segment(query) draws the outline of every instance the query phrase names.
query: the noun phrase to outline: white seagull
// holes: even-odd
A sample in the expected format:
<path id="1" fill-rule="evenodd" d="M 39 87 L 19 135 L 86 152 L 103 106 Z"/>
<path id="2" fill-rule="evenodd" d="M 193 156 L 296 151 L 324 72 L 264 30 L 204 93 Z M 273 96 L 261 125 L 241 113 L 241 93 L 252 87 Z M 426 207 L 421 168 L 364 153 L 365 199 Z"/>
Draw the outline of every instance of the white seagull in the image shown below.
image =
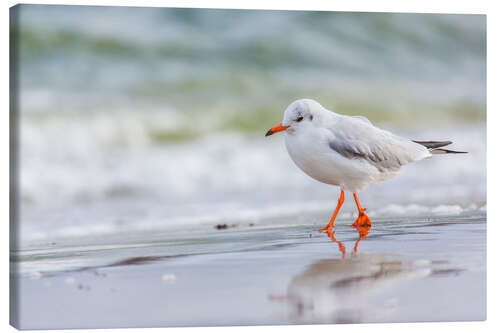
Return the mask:
<path id="1" fill-rule="evenodd" d="M 345 116 L 328 110 L 314 100 L 308 99 L 300 99 L 292 103 L 286 108 L 282 122 L 276 126 L 272 127 L 265 135 L 268 136 L 281 131 L 285 131 L 285 142 L 287 150 L 294 163 L 305 173 L 316 180 L 331 185 L 339 186 L 341 190 L 337 206 L 329 223 L 322 230 L 331 230 L 334 226 L 335 219 L 344 201 L 344 189 L 352 191 L 358 210 L 359 216 L 352 226 L 371 226 L 371 222 L 359 202 L 357 193 L 369 185 L 392 177 L 403 165 L 430 157 L 435 154 L 464 153 L 440 148 L 453 143 L 449 141 L 414 141 L 398 136 L 374 126 L 367 118 L 360 116 Z"/>

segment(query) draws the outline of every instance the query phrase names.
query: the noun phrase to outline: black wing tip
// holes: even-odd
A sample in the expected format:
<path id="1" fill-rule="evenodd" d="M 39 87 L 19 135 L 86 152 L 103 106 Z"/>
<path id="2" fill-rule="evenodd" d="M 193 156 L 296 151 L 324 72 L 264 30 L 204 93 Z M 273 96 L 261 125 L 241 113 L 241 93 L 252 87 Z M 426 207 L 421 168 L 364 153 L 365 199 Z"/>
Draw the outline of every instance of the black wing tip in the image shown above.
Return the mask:
<path id="1" fill-rule="evenodd" d="M 438 148 L 443 147 L 449 145 L 453 143 L 452 141 L 423 141 L 411 140 L 416 143 L 424 146 L 429 149 Z"/>

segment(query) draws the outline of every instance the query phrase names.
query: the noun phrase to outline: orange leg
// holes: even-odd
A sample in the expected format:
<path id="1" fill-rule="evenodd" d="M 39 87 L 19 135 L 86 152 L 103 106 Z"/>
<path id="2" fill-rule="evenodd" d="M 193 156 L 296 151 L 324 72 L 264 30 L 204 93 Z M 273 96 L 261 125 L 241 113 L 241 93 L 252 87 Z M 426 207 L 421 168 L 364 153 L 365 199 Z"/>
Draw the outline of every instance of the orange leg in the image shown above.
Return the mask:
<path id="1" fill-rule="evenodd" d="M 357 219 L 352 225 L 353 227 L 366 226 L 371 226 L 371 222 L 367 215 L 364 213 L 366 209 L 367 208 L 362 208 L 360 204 L 356 193 L 353 193 L 354 198 L 358 209 L 359 215 Z"/>
<path id="2" fill-rule="evenodd" d="M 330 230 L 334 227 L 335 227 L 334 223 L 337 215 L 340 210 L 341 207 L 344 202 L 344 191 L 345 190 L 341 189 L 340 197 L 339 197 L 337 206 L 331 218 L 329 224 L 324 227 L 318 230 L 321 231 L 326 230 Z"/>

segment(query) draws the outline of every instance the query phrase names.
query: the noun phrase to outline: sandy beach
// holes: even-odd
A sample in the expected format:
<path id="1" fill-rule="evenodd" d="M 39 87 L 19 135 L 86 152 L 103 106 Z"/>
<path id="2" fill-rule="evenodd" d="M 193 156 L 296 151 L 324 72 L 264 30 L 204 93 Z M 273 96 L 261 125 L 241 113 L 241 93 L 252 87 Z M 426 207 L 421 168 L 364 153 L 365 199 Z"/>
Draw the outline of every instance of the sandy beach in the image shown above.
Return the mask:
<path id="1" fill-rule="evenodd" d="M 336 323 L 354 323 L 485 320 L 486 316 L 486 231 L 485 214 L 477 213 L 450 217 L 424 217 L 401 219 L 377 219 L 370 230 L 357 230 L 350 227 L 347 220 L 340 220 L 334 235 L 329 235 L 315 231 L 320 225 L 283 226 L 279 227 L 240 224 L 229 229 L 204 228 L 138 237 L 121 242 L 117 239 L 97 240 L 93 244 L 61 245 L 14 253 L 14 265 L 24 272 L 18 280 L 17 305 L 24 310 L 18 319 L 21 328 L 72 328 L 236 325 Z M 47 267 L 51 270 L 40 274 L 41 267 Z"/>

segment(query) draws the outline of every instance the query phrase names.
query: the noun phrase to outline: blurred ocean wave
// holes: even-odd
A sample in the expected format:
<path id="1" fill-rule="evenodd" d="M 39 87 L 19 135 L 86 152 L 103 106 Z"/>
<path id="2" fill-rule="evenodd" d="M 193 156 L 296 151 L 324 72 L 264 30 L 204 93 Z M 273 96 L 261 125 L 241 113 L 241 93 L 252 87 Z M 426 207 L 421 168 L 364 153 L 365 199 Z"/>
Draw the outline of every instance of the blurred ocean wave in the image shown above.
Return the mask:
<path id="1" fill-rule="evenodd" d="M 150 232 L 222 223 L 254 224 L 313 224 L 328 220 L 338 195 L 338 189 L 318 182 L 305 175 L 292 164 L 280 138 L 246 137 L 238 133 L 213 135 L 206 138 L 168 146 L 140 146 L 97 152 L 81 148 L 68 155 L 55 147 L 51 151 L 29 152 L 22 155 L 21 175 L 22 215 L 21 234 L 24 241 L 46 241 L 55 237 L 68 237 L 91 236 L 120 232 Z M 452 156 L 439 156 L 403 167 L 398 175 L 389 180 L 370 187 L 360 194 L 373 218 L 475 214 L 484 215 L 486 206 L 486 132 L 483 126 L 461 126 L 440 130 L 420 128 L 402 134 L 415 139 L 455 140 L 454 147 L 468 151 L 468 155 Z M 355 211 L 355 204 L 348 198 L 341 217 L 348 219 Z M 102 139 L 94 138 L 97 144 Z"/>

